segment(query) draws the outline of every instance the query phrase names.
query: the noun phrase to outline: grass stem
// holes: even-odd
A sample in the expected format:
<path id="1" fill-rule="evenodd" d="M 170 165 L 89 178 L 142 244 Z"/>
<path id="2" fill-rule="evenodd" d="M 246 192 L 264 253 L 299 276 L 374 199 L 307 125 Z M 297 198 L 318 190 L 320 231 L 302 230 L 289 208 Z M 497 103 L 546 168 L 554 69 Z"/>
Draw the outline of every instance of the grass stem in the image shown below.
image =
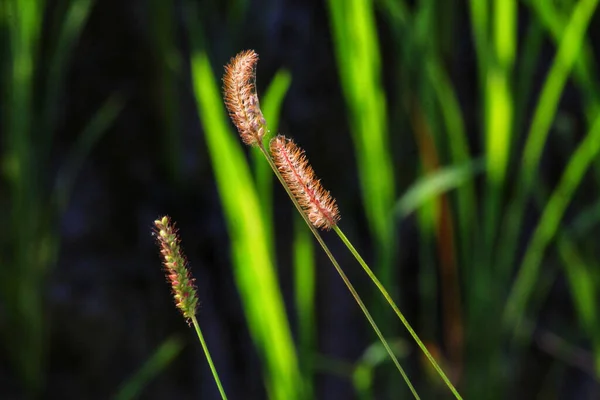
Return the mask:
<path id="1" fill-rule="evenodd" d="M 332 263 L 359 306 L 375 332 L 405 381 L 415 399 L 421 399 L 412 384 L 383 335 L 361 298 L 333 255 L 317 230 L 311 223 L 295 197 L 290 190 L 263 144 L 261 143 L 260 149 L 263 154 L 289 196 L 298 211 Z"/>
<path id="2" fill-rule="evenodd" d="M 213 362 L 209 351 L 205 341 L 199 325 L 195 316 L 193 315 L 191 319 L 195 329 L 204 352 L 216 384 L 220 393 L 222 399 L 227 400 L 227 397 L 221 383 L 216 369 Z"/>
<path id="3" fill-rule="evenodd" d="M 416 342 L 444 382 L 457 399 L 462 399 L 462 398 L 442 369 L 432 356 L 402 313 L 397 306 L 385 288 L 369 267 L 349 240 L 344 234 L 338 226 L 334 226 L 333 229 L 357 260 L 370 278 L 375 284 L 399 318 L 405 327 Z"/>

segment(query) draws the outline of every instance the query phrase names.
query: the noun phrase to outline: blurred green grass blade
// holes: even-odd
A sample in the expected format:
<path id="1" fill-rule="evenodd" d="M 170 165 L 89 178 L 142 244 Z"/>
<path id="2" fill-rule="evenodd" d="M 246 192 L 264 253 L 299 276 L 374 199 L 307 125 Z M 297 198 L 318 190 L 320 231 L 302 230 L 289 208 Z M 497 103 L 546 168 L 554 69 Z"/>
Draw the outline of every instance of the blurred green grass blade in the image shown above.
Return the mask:
<path id="1" fill-rule="evenodd" d="M 374 399 L 373 392 L 377 367 L 384 365 L 390 361 L 389 355 L 381 343 L 377 341 L 368 346 L 363 352 L 360 358 L 355 364 L 354 370 L 352 376 L 353 385 L 360 399 Z M 395 354 L 400 358 L 408 358 L 410 347 L 407 342 L 401 339 L 390 341 L 390 346 Z M 404 398 L 408 396 L 408 392 L 400 387 L 394 389 L 393 396 L 400 398 Z M 391 386 L 387 391 L 392 390 Z M 398 390 L 402 391 L 400 394 Z"/>
<path id="2" fill-rule="evenodd" d="M 279 124 L 280 114 L 283 102 L 291 84 L 292 80 L 291 74 L 288 70 L 282 69 L 277 71 L 271 82 L 266 90 L 264 95 L 261 99 L 261 107 L 264 116 L 268 124 L 269 132 L 264 136 L 264 141 L 267 141 L 276 134 L 279 129 Z M 273 174 L 267 164 L 267 168 L 269 171 L 269 175 Z"/>
<path id="3" fill-rule="evenodd" d="M 478 72 L 481 91 L 485 86 L 485 79 L 487 71 L 488 55 L 488 44 L 490 33 L 488 32 L 489 20 L 489 9 L 488 0 L 470 0 L 469 4 L 472 34 L 475 45 L 478 68 Z"/>
<path id="4" fill-rule="evenodd" d="M 525 253 L 514 284 L 507 300 L 504 317 L 504 321 L 511 330 L 517 331 L 526 311 L 527 304 L 537 280 L 546 249 L 556 233 L 566 209 L 585 172 L 594 160 L 600 150 L 600 117 L 597 118 L 589 132 L 580 144 L 570 159 L 558 184 L 545 207 Z"/>
<path id="5" fill-rule="evenodd" d="M 522 161 L 523 182 L 526 190 L 530 188 L 531 183 L 535 176 L 542 150 L 557 109 L 558 103 L 567 79 L 578 56 L 591 18 L 598 4 L 598 0 L 581 0 L 577 5 L 572 14 L 568 24 L 565 29 L 556 55 L 543 87 L 534 115 L 532 124 L 528 134 Z"/>
<path id="6" fill-rule="evenodd" d="M 404 192 L 404 193 L 396 203 L 394 211 L 398 217 L 403 218 L 420 208 L 438 196 L 451 190 L 456 189 L 473 179 L 476 175 L 484 170 L 485 159 L 478 159 L 464 165 L 441 168 L 435 172 L 419 180 Z"/>
<path id="7" fill-rule="evenodd" d="M 563 268 L 569 284 L 575 307 L 584 329 L 590 333 L 598 334 L 598 332 L 591 332 L 592 329 L 596 327 L 598 315 L 598 293 L 593 279 L 587 271 L 593 267 L 587 266 L 582 256 L 578 251 L 574 243 L 569 240 L 565 235 L 559 235 L 557 242 L 560 255 L 563 260 Z"/>
<path id="8" fill-rule="evenodd" d="M 270 255 L 267 236 L 255 186 L 239 140 L 228 127 L 226 115 L 217 83 L 206 54 L 197 50 L 192 56 L 191 64 L 192 78 L 198 107 L 227 224 L 232 248 L 234 275 L 242 300 L 252 337 L 267 367 L 265 376 L 268 393 L 275 399 L 294 399 L 302 396 L 303 387 L 294 346 L 274 268 Z"/>
<path id="9" fill-rule="evenodd" d="M 516 253 L 516 247 L 526 200 L 529 195 L 533 181 L 536 175 L 541 154 L 557 109 L 559 100 L 573 65 L 578 56 L 588 26 L 592 15 L 597 6 L 598 0 L 581 0 L 576 6 L 566 27 L 554 60 L 546 79 L 535 110 L 532 123 L 528 132 L 519 175 L 520 181 L 515 197 L 510 204 L 500 246 L 499 257 L 500 270 L 508 271 L 513 264 Z M 504 275 L 510 275 L 506 271 Z"/>
<path id="10" fill-rule="evenodd" d="M 516 40 L 517 29 L 516 25 L 517 15 L 517 1 L 513 0 L 495 0 L 494 5 L 494 9 L 492 14 L 494 19 L 494 45 L 498 63 L 509 70 L 514 62 L 517 41 Z"/>
<path id="11" fill-rule="evenodd" d="M 600 379 L 600 325 L 598 317 L 598 306 L 600 299 L 600 289 L 590 271 L 595 270 L 597 271 L 600 266 L 597 262 L 590 263 L 585 261 L 575 246 L 566 235 L 559 235 L 558 244 L 559 253 L 563 261 L 563 266 L 570 288 L 570 293 L 573 298 L 573 302 L 583 328 L 587 333 L 591 340 L 592 350 L 594 354 L 594 360 L 596 377 Z"/>
<path id="12" fill-rule="evenodd" d="M 42 212 L 40 190 L 36 164 L 32 126 L 37 117 L 34 111 L 35 66 L 37 60 L 43 16 L 43 2 L 31 0 L 13 0 L 0 4 L 6 17 L 6 38 L 2 38 L 8 47 L 2 56 L 6 57 L 2 80 L 3 87 L 2 128 L 3 152 L 3 173 L 6 178 L 11 207 L 9 226 L 4 228 L 10 232 L 9 264 L 0 269 L 2 281 L 19 283 L 2 286 L 7 324 L 11 326 L 11 332 L 4 334 L 4 344 L 8 355 L 15 364 L 15 373 L 22 382 L 28 396 L 35 398 L 41 388 L 43 379 L 44 340 L 43 297 L 42 283 L 46 265 L 40 263 L 42 242 L 40 238 L 45 238 L 43 223 L 46 217 Z"/>
<path id="13" fill-rule="evenodd" d="M 157 115 L 161 130 L 162 147 L 161 156 L 170 179 L 178 186 L 184 185 L 182 154 L 184 145 L 182 136 L 181 121 L 180 92 L 178 85 L 182 70 L 182 58 L 177 45 L 177 28 L 176 21 L 177 7 L 173 2 L 158 0 L 150 0 L 147 7 L 149 32 L 151 44 L 152 64 L 148 68 L 152 77 L 152 95 L 153 107 Z"/>
<path id="14" fill-rule="evenodd" d="M 181 352 L 184 346 L 180 337 L 173 335 L 164 341 L 138 371 L 127 381 L 122 384 L 114 398 L 116 400 L 128 400 L 135 399 L 140 397 L 145 387 L 157 376 L 168 367 Z"/>
<path id="15" fill-rule="evenodd" d="M 115 94 L 108 99 L 90 120 L 69 152 L 64 163 L 58 173 L 52 197 L 59 214 L 65 210 L 78 174 L 84 161 L 94 146 L 114 122 L 124 107 L 125 101 L 121 95 Z"/>
<path id="16" fill-rule="evenodd" d="M 582 47 L 578 57 L 576 57 L 574 68 L 574 78 L 585 97 L 593 101 L 592 107 L 588 112 L 588 119 L 593 120 L 600 106 L 598 103 L 600 91 L 596 74 L 597 68 L 593 58 L 593 54 L 590 43 L 585 37 L 582 42 Z M 564 35 L 564 31 L 569 20 L 564 11 L 558 10 L 554 3 L 541 0 L 526 0 L 525 3 L 530 6 L 536 15 L 549 32 L 552 39 L 558 44 Z"/>
<path id="17" fill-rule="evenodd" d="M 522 134 L 521 127 L 525 126 L 525 119 L 528 113 L 528 105 L 530 101 L 530 97 L 537 65 L 542 47 L 543 33 L 543 29 L 538 19 L 534 19 L 529 24 L 526 31 L 520 55 L 520 60 L 517 72 L 515 91 L 515 127 L 517 135 L 514 136 L 513 143 L 518 136 Z"/>
<path id="18" fill-rule="evenodd" d="M 394 175 L 388 136 L 386 100 L 381 81 L 381 60 L 377 35 L 373 5 L 370 0 L 351 0 L 345 1 L 329 0 L 328 3 L 338 68 L 343 92 L 350 114 L 350 126 L 353 138 L 363 201 L 369 226 L 376 249 L 376 273 L 380 278 L 384 286 L 392 288 L 391 282 L 393 275 L 392 262 L 395 243 L 391 214 L 395 195 Z"/>
<path id="19" fill-rule="evenodd" d="M 31 168 L 33 160 L 30 126 L 36 119 L 33 108 L 34 70 L 39 42 L 39 31 L 41 27 L 43 6 L 40 1 L 13 0 L 6 3 L 7 13 L 9 43 L 7 76 L 5 78 L 6 90 L 6 102 L 3 108 L 4 118 L 6 124 L 4 137 L 7 142 L 6 149 L 8 161 L 5 165 L 5 172 L 10 182 L 21 188 L 16 187 L 14 192 L 18 196 L 28 197 L 29 190 L 33 190 L 33 185 Z M 17 205 L 24 204 L 24 201 L 16 201 Z"/>
<path id="20" fill-rule="evenodd" d="M 44 105 L 41 118 L 42 118 L 42 143 L 39 147 L 39 150 L 45 153 L 40 155 L 44 160 L 51 149 L 51 144 L 54 133 L 58 107 L 61 99 L 60 94 L 66 75 L 69 58 L 78 39 L 89 17 L 93 4 L 93 0 L 77 0 L 73 1 L 67 1 L 67 8 L 63 21 L 57 22 L 60 27 L 58 34 L 58 38 L 49 65 L 46 82 Z M 54 15 L 57 19 L 63 17 L 62 15 Z"/>
<path id="21" fill-rule="evenodd" d="M 597 73 L 598 69 L 589 39 L 584 37 L 581 45 L 581 49 L 573 67 L 573 78 L 574 82 L 578 87 L 583 103 L 584 110 L 588 123 L 591 124 L 600 111 L 600 81 Z M 549 33 L 549 35 L 554 42 L 559 43 L 564 33 L 565 28 L 568 22 L 568 12 L 565 12 L 565 7 L 554 3 L 537 0 L 526 1 L 536 15 Z M 594 171 L 596 183 L 600 185 L 600 160 L 594 163 Z M 575 2 L 571 1 L 568 8 L 572 10 Z"/>
<path id="22" fill-rule="evenodd" d="M 307 382 L 306 399 L 314 398 L 313 387 L 314 372 L 313 363 L 313 358 L 316 351 L 316 317 L 315 313 L 316 287 L 316 269 L 312 236 L 304 221 L 299 215 L 294 214 L 294 235 L 293 250 L 294 260 L 293 264 L 296 311 L 298 316 L 298 336 L 300 365 Z"/>
<path id="23" fill-rule="evenodd" d="M 600 223 L 600 200 L 598 200 L 590 206 L 582 210 L 573 220 L 569 229 L 569 236 L 577 240 L 582 238 L 589 237 L 590 231 Z"/>
<path id="24" fill-rule="evenodd" d="M 399 26 L 406 27 L 411 17 L 410 13 L 406 5 L 404 0 L 379 0 L 378 3 L 382 3 L 381 7 L 384 9 L 383 13 L 387 13 L 388 17 L 390 17 L 392 21 L 396 21 Z"/>
<path id="25" fill-rule="evenodd" d="M 262 207 L 263 216 L 270 246 L 275 244 L 273 230 L 273 216 L 272 212 L 273 208 L 273 173 L 269 165 L 261 152 L 258 148 L 252 148 L 251 152 L 259 202 Z M 278 132 L 280 114 L 283 101 L 291 84 L 291 74 L 286 70 L 279 70 L 269 85 L 261 102 L 261 108 L 269 129 L 263 140 L 267 143 L 270 138 Z"/>
<path id="26" fill-rule="evenodd" d="M 454 164 L 461 164 L 472 161 L 465 128 L 464 120 L 458 99 L 455 91 L 449 78 L 438 60 L 432 58 L 426 66 L 430 84 L 434 89 L 449 140 L 449 145 L 452 159 Z M 458 188 L 457 193 L 458 215 L 458 224 L 460 233 L 459 240 L 463 265 L 467 265 L 471 251 L 469 247 L 473 231 L 478 229 L 474 211 L 477 207 L 474 183 L 470 180 Z"/>
<path id="27" fill-rule="evenodd" d="M 487 163 L 487 188 L 484 200 L 484 238 L 488 257 L 492 257 L 492 248 L 496 238 L 501 210 L 500 200 L 503 196 L 506 175 L 510 158 L 513 128 L 514 108 L 514 102 L 511 84 L 516 45 L 517 17 L 517 7 L 516 0 L 494 0 L 491 14 L 493 31 L 492 38 L 491 55 L 487 62 L 484 99 L 485 115 L 485 151 Z"/>

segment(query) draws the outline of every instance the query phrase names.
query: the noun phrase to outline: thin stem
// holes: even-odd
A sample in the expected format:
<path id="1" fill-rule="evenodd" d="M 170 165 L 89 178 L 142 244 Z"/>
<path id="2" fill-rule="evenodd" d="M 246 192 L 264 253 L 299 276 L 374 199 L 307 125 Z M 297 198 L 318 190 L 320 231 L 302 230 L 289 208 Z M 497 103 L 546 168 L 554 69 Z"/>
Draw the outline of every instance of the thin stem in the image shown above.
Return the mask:
<path id="1" fill-rule="evenodd" d="M 194 326 L 200 342 L 208 362 L 210 368 L 219 391 L 223 400 L 227 400 L 227 397 L 221 383 L 216 369 L 214 365 L 207 346 L 197 320 L 195 316 L 192 316 L 191 319 Z"/>
<path id="2" fill-rule="evenodd" d="M 357 260 L 370 278 L 375 284 L 399 318 L 405 327 L 421 349 L 439 375 L 457 399 L 463 399 L 460 395 L 441 368 L 427 349 L 407 320 L 397 306 L 387 291 L 351 243 L 344 234 L 339 227 L 335 226 L 333 228 L 340 238 Z"/>
<path id="3" fill-rule="evenodd" d="M 273 161 L 262 144 L 260 148 L 272 169 L 307 225 L 327 255 L 359 306 L 396 366 L 409 388 L 411 392 L 416 399 L 420 398 L 405 372 L 401 366 L 395 355 L 365 305 L 361 298 L 342 269 L 317 230 L 311 223 L 294 196 L 291 192 Z"/>

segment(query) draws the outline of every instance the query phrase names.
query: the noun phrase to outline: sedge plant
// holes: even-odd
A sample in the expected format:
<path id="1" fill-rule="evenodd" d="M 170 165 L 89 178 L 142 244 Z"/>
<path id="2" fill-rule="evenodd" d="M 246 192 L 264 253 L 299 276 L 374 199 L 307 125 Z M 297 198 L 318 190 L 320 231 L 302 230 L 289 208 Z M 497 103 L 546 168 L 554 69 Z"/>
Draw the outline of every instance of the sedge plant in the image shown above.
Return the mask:
<path id="1" fill-rule="evenodd" d="M 181 312 L 187 323 L 194 326 L 196 332 L 222 399 L 226 400 L 227 398 L 198 322 L 196 318 L 196 311 L 198 303 L 198 297 L 197 290 L 188 268 L 187 263 L 180 246 L 180 241 L 175 226 L 167 215 L 154 221 L 155 229 L 154 233 L 157 239 L 167 279 L 171 286 L 176 306 Z"/>
<path id="2" fill-rule="evenodd" d="M 268 150 L 264 140 L 267 133 L 267 124 L 260 107 L 255 85 L 255 68 L 259 57 L 252 49 L 240 53 L 230 60 L 229 64 L 225 66 L 224 83 L 224 101 L 230 116 L 244 143 L 251 146 L 258 147 L 316 239 L 327 255 L 361 309 L 404 379 L 415 398 L 419 398 L 414 388 L 363 302 L 337 261 L 323 240 L 318 230 L 334 230 L 353 255 L 387 301 L 441 378 L 456 398 L 461 399 L 460 395 L 397 306 L 385 288 L 339 227 L 340 214 L 335 200 L 316 177 L 303 151 L 291 140 L 282 135 L 278 135 L 270 140 Z"/>

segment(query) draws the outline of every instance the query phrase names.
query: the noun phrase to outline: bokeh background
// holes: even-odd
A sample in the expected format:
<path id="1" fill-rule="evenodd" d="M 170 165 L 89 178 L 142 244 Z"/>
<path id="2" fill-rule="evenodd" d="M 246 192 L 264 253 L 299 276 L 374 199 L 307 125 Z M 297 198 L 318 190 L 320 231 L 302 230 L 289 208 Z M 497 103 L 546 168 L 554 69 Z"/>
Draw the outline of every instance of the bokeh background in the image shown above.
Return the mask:
<path id="1" fill-rule="evenodd" d="M 151 233 L 153 219 L 168 213 L 176 222 L 201 297 L 198 318 L 229 398 L 409 399 L 408 391 L 334 269 L 310 235 L 259 154 L 243 146 L 226 115 L 219 93 L 224 64 L 239 51 L 252 48 L 260 54 L 256 85 L 271 132 L 292 136 L 306 151 L 317 174 L 339 203 L 342 228 L 382 281 L 466 399 L 600 399 L 600 255 L 598 246 L 600 214 L 600 94 L 596 59 L 600 42 L 598 0 L 326 0 L 176 0 L 1 0 L 0 5 L 0 379 L 0 398 L 125 399 L 166 399 L 219 398 L 196 336 L 174 307 Z M 330 232 L 323 236 L 370 308 L 422 398 L 452 398 L 409 336 L 337 236 Z"/>

